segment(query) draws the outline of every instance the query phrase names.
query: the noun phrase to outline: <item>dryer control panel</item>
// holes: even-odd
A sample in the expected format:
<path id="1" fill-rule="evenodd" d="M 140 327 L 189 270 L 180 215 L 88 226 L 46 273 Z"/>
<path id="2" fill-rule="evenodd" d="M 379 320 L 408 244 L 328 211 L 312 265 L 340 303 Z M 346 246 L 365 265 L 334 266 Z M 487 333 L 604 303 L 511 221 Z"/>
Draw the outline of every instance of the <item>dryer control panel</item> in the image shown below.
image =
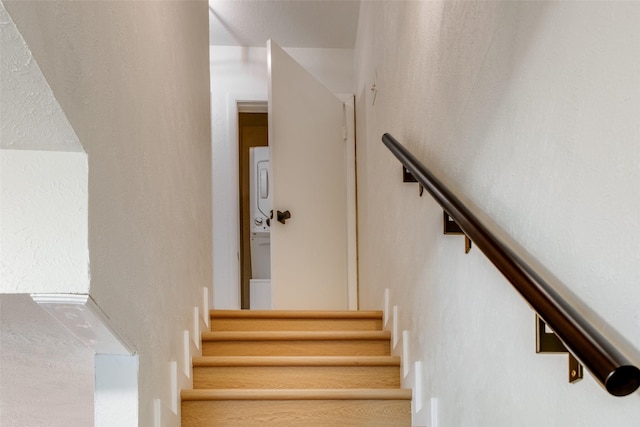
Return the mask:
<path id="1" fill-rule="evenodd" d="M 269 147 L 252 147 L 250 150 L 250 192 L 251 232 L 270 232 L 271 191 L 269 152 Z"/>

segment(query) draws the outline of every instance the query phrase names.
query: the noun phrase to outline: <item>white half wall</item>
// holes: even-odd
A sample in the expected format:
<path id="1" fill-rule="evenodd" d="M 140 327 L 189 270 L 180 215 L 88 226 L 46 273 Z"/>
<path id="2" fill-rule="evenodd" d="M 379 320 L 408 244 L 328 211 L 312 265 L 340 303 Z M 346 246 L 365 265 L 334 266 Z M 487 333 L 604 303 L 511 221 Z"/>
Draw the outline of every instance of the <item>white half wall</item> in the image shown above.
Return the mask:
<path id="1" fill-rule="evenodd" d="M 88 169 L 86 153 L 79 152 L 17 150 L 0 149 L 0 293 L 88 293 L 89 287 L 88 214 Z"/>
<path id="2" fill-rule="evenodd" d="M 4 1 L 5 6 L 30 49 L 57 100 L 88 155 L 88 244 L 91 263 L 90 295 L 110 320 L 113 326 L 138 352 L 138 425 L 153 425 L 158 400 L 175 415 L 165 425 L 179 425 L 175 386 L 183 380 L 168 368 L 184 358 L 183 333 L 193 325 L 193 306 L 199 306 L 203 287 L 211 287 L 211 155 L 208 23 L 208 3 L 203 0 L 156 2 L 122 1 L 77 2 L 55 1 L 40 2 Z"/>
<path id="3" fill-rule="evenodd" d="M 88 169 L 87 158 L 75 132 L 66 117 L 26 43 L 4 6 L 0 2 L 0 24 L 2 32 L 0 43 L 0 90 L 2 94 L 0 104 L 0 293 L 62 292 L 75 293 L 87 293 L 89 288 L 88 218 Z"/>
<path id="4" fill-rule="evenodd" d="M 211 74 L 211 87 L 213 195 L 213 249 L 214 277 L 213 308 L 228 309 L 240 309 L 238 177 L 237 101 L 267 101 L 267 63 L 266 48 L 257 48 L 222 46 L 210 46 Z M 320 49 L 286 48 L 284 50 L 334 93 L 354 93 L 353 49 Z"/>
<path id="5" fill-rule="evenodd" d="M 410 374 L 402 382 L 409 387 L 416 365 L 422 372 L 421 401 L 414 405 L 416 426 L 437 419 L 439 426 L 635 426 L 640 418 L 640 391 L 621 399 L 608 395 L 589 375 L 573 386 L 567 382 L 567 356 L 535 354 L 534 313 L 476 247 L 466 256 L 462 237 L 442 235 L 442 211 L 428 195 L 419 198 L 417 184 L 402 184 L 401 165 L 381 143 L 382 134 L 389 131 L 467 202 L 495 221 L 498 232 L 519 241 L 531 258 L 549 269 L 590 310 L 579 308 L 594 323 L 614 332 L 610 335 L 636 364 L 640 364 L 640 190 L 640 132 L 637 121 L 640 116 L 640 4 L 636 2 L 505 2 L 427 1 L 422 2 L 362 1 L 356 50 L 360 301 L 362 309 L 382 308 L 385 291 L 389 287 L 389 306 L 399 308 L 393 320 L 394 331 L 407 331 L 412 340 L 408 348 Z"/>
<path id="6" fill-rule="evenodd" d="M 0 424 L 4 427 L 58 426 L 89 427 L 94 424 L 94 352 L 79 340 L 35 303 L 28 294 L 0 294 Z"/>

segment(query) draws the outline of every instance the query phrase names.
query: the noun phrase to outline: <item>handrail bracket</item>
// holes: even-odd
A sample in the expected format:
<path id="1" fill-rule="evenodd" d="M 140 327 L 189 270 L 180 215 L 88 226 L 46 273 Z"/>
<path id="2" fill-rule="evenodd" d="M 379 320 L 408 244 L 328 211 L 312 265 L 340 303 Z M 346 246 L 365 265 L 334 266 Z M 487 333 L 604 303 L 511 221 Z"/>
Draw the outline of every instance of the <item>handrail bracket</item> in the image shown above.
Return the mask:
<path id="1" fill-rule="evenodd" d="M 472 247 L 472 241 L 449 214 L 445 211 L 443 211 L 444 216 L 443 231 L 444 234 L 465 235 L 465 254 L 469 253 Z M 423 197 L 424 187 L 403 164 L 403 183 L 418 183 L 419 187 L 419 196 Z"/>
<path id="2" fill-rule="evenodd" d="M 550 354 L 567 353 L 569 362 L 568 371 L 568 379 L 570 383 L 575 383 L 583 379 L 583 368 L 581 364 L 567 348 L 557 336 L 546 324 L 542 318 L 536 314 L 536 353 L 545 354 Z"/>
<path id="3" fill-rule="evenodd" d="M 408 150 L 394 138 L 387 133 L 382 136 L 382 141 L 403 166 L 405 179 L 417 183 L 432 196 L 445 212 L 444 217 L 445 234 L 451 234 L 446 230 L 455 224 L 461 233 L 466 236 L 466 253 L 471 248 L 471 239 L 475 245 L 498 269 L 519 294 L 528 302 L 531 307 L 544 321 L 538 320 L 538 352 L 546 352 L 543 342 L 550 335 L 561 341 L 560 351 L 565 352 L 569 349 L 571 353 L 578 357 L 569 356 L 569 378 L 572 383 L 582 377 L 582 363 L 599 383 L 613 396 L 625 396 L 634 393 L 640 386 L 640 369 L 636 366 L 586 318 L 580 315 L 572 305 L 559 294 L 563 284 L 546 282 L 540 273 L 509 245 L 500 239 L 487 225 Z M 546 322 L 552 327 L 556 333 L 546 333 Z"/>
<path id="4" fill-rule="evenodd" d="M 472 247 L 472 243 L 471 239 L 467 236 L 454 219 L 445 211 L 443 211 L 443 226 L 444 234 L 464 235 L 465 239 L 465 254 L 468 254 Z"/>

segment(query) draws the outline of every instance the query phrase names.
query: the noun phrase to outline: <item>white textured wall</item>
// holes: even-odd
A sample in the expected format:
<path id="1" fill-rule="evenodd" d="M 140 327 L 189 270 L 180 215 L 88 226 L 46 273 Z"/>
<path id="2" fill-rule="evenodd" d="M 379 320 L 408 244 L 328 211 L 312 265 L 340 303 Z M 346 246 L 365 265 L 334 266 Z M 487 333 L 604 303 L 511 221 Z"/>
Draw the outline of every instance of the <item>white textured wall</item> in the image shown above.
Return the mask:
<path id="1" fill-rule="evenodd" d="M 93 425 L 94 395 L 94 353 L 65 329 L 60 323 L 56 322 L 26 294 L 1 294 L 0 299 L 0 425 L 4 427 L 89 427 Z"/>
<path id="2" fill-rule="evenodd" d="M 75 133 L 50 88 L 31 52 L 3 5 L 0 2 L 0 29 L 2 36 L 0 40 L 0 118 L 0 293 L 59 292 L 83 293 L 89 291 L 89 269 L 87 227 L 87 158 Z"/>
<path id="3" fill-rule="evenodd" d="M 409 374 L 404 385 L 413 385 L 414 362 L 423 362 L 421 411 L 414 415 L 415 425 L 431 425 L 431 398 L 435 398 L 439 426 L 635 426 L 640 418 L 640 392 L 624 398 L 610 397 L 589 375 L 577 385 L 568 385 L 566 356 L 535 355 L 534 316 L 529 307 L 476 248 L 464 256 L 462 238 L 441 235 L 442 212 L 428 195 L 418 198 L 416 185 L 401 184 L 401 166 L 379 140 L 385 131 L 394 135 L 455 190 L 493 220 L 582 299 L 595 314 L 586 312 L 597 324 L 605 323 L 626 339 L 631 358 L 640 364 L 640 240 L 640 161 L 640 29 L 640 4 L 631 2 L 382 2 L 362 3 L 356 54 L 361 309 L 382 308 L 384 288 L 390 288 L 390 306 L 398 305 L 397 329 L 408 331 Z M 376 77 L 377 97 L 370 91 Z"/>
<path id="4" fill-rule="evenodd" d="M 216 308 L 240 308 L 239 277 L 239 233 L 238 192 L 237 101 L 267 101 L 267 65 L 266 48 L 231 47 L 227 46 L 211 46 L 211 53 L 212 133 L 214 261 L 214 284 L 213 303 Z M 353 49 L 319 49 L 287 48 L 286 51 L 322 83 L 335 93 L 353 93 L 354 87 L 353 58 Z"/>
<path id="5" fill-rule="evenodd" d="M 6 1 L 5 5 L 30 48 L 50 86 L 88 155 L 89 171 L 89 247 L 91 266 L 91 296 L 112 321 L 114 327 L 137 349 L 139 356 L 139 425 L 152 425 L 153 399 L 161 399 L 169 407 L 173 393 L 170 382 L 171 361 L 182 360 L 182 330 L 190 330 L 194 306 L 199 306 L 203 287 L 211 285 L 211 167 L 207 1 L 173 2 L 68 2 L 60 1 L 36 2 Z"/>
<path id="6" fill-rule="evenodd" d="M 72 152 L 21 150 L 4 150 L 0 151 L 0 252 L 0 293 L 87 293 L 89 289 L 89 258 L 87 230 L 88 215 L 87 174 L 87 155 L 81 152 Z"/>
<path id="7" fill-rule="evenodd" d="M 0 39 L 0 85 L 1 91 L 0 114 L 0 148 L 42 150 L 73 151 L 83 152 L 82 147 L 59 105 L 31 52 L 2 3 L 0 3 L 0 29 L 2 37 Z"/>
<path id="8" fill-rule="evenodd" d="M 89 289 L 88 221 L 88 172 L 87 157 L 26 43 L 5 9 L 0 2 L 0 92 L 0 395 L 0 424 L 4 426 L 92 426 L 93 414 L 93 352 L 69 333 L 31 300 L 29 292 L 61 292 L 86 293 Z"/>

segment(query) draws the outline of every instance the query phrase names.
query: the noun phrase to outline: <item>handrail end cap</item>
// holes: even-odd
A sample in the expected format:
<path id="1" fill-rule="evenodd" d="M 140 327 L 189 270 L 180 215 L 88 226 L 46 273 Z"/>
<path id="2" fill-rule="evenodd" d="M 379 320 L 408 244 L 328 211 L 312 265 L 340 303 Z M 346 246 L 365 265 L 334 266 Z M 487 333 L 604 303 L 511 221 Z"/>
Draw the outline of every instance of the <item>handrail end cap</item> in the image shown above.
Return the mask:
<path id="1" fill-rule="evenodd" d="M 605 382 L 605 387 L 609 393 L 615 396 L 626 396 L 636 391 L 640 386 L 640 369 L 632 365 L 625 365 L 617 368 L 610 373 Z"/>

